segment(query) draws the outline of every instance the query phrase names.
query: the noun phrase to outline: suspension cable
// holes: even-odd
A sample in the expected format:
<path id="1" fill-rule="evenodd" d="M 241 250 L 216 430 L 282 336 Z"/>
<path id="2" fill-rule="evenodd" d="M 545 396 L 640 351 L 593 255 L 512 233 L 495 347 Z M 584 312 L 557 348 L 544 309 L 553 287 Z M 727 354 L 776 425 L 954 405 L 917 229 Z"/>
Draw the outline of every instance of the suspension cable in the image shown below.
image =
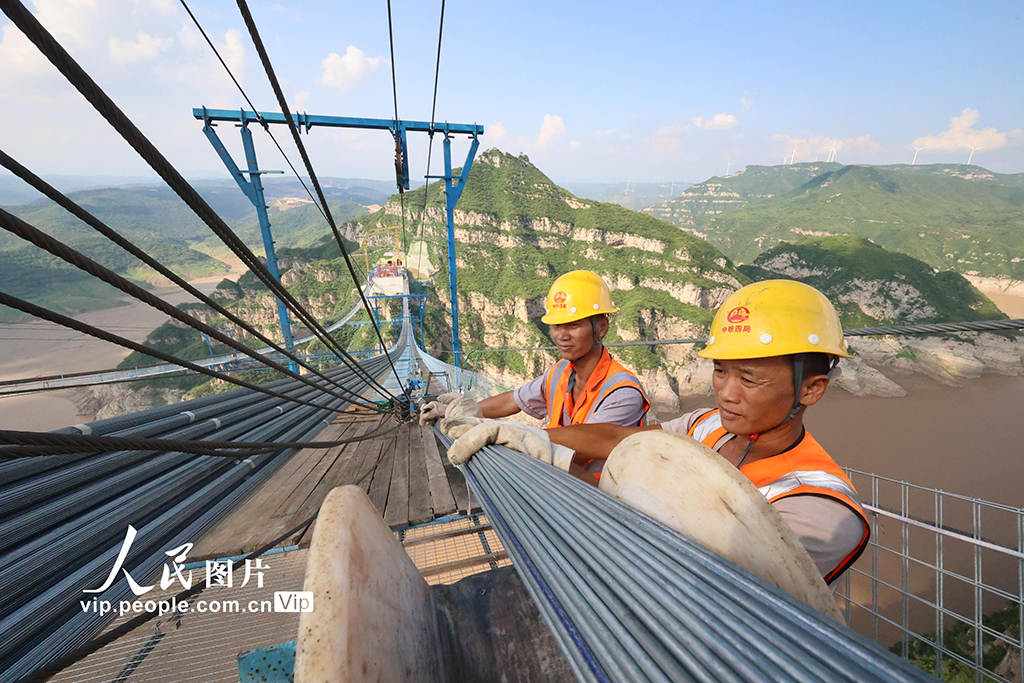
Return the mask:
<path id="1" fill-rule="evenodd" d="M 320 199 L 330 226 L 367 312 L 370 316 L 375 331 L 382 348 L 387 348 L 380 331 L 379 326 L 372 314 L 368 301 L 364 295 L 353 266 L 308 155 L 279 83 L 260 35 L 245 0 L 237 0 L 238 6 L 260 58 L 296 145 L 311 181 Z M 389 355 L 388 362 L 402 391 L 407 395 L 408 391 L 401 383 L 401 379 Z M 387 391 L 389 398 L 395 397 Z"/>
<path id="2" fill-rule="evenodd" d="M 427 160 L 425 178 L 423 208 L 421 212 L 418 241 L 422 241 L 427 208 L 430 183 L 430 168 L 432 156 L 432 145 L 434 134 L 434 127 L 436 115 L 436 109 L 443 30 L 443 25 L 445 5 L 445 0 L 442 0 L 439 27 L 439 33 L 432 104 L 431 113 Z"/>
<path id="3" fill-rule="evenodd" d="M 101 280 L 125 293 L 231 348 L 244 354 L 285 375 L 342 400 L 358 402 L 362 399 L 358 394 L 344 387 L 339 387 L 349 395 L 344 396 L 297 373 L 197 319 L 88 258 L 80 253 L 0 208 L 0 227 Z"/>
<path id="4" fill-rule="evenodd" d="M 143 451 L 183 453 L 221 457 L 242 458 L 288 449 L 326 449 L 385 436 L 399 429 L 400 424 L 387 429 L 382 427 L 357 437 L 327 441 L 280 442 L 256 441 L 208 441 L 200 439 L 179 440 L 158 438 L 112 437 L 89 435 L 58 434 L 15 430 L 0 430 L 0 461 L 74 453 L 101 453 L 127 451 Z"/>
<path id="5" fill-rule="evenodd" d="M 27 169 L 0 149 L 0 163 L 23 180 L 107 238 L 210 307 L 247 332 L 324 380 L 344 390 L 344 387 L 292 354 L 237 316 L 206 295 L 141 249 L 105 224 Z"/>
<path id="6" fill-rule="evenodd" d="M 193 371 L 277 398 L 292 402 L 340 413 L 344 409 L 331 409 L 302 399 L 298 399 L 204 367 L 148 346 L 135 342 L 53 311 L 49 310 L 0 291 L 0 304 L 48 321 L 153 357 L 168 363 L 172 363 Z"/>
<path id="7" fill-rule="evenodd" d="M 386 398 L 394 398 L 393 394 L 366 373 L 362 366 L 343 349 L 272 275 L 243 242 L 138 128 L 25 7 L 20 0 L 0 0 L 0 8 L 26 36 L 170 187 L 280 300 L 336 354 L 347 359 L 353 369 Z"/>
<path id="8" fill-rule="evenodd" d="M 187 4 L 185 0 L 180 0 L 181 4 L 235 85 L 252 110 L 256 114 L 258 121 L 267 133 L 313 203 L 326 221 L 326 215 L 288 156 L 271 131 L 269 124 L 263 118 L 259 111 L 240 84 L 212 41 Z"/>

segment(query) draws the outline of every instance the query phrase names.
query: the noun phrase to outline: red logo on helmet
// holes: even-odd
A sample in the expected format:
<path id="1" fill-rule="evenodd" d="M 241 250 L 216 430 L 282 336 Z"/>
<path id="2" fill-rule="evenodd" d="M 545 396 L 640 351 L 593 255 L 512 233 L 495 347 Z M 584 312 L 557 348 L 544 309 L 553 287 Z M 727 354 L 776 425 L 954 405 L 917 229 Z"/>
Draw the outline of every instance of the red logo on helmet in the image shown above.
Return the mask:
<path id="1" fill-rule="evenodd" d="M 564 303 L 567 297 L 564 292 L 558 291 L 554 296 L 554 301 L 557 303 Z"/>
<path id="2" fill-rule="evenodd" d="M 733 309 L 728 312 L 727 317 L 728 322 L 733 323 L 741 323 L 749 319 L 750 311 L 746 308 L 741 306 Z"/>

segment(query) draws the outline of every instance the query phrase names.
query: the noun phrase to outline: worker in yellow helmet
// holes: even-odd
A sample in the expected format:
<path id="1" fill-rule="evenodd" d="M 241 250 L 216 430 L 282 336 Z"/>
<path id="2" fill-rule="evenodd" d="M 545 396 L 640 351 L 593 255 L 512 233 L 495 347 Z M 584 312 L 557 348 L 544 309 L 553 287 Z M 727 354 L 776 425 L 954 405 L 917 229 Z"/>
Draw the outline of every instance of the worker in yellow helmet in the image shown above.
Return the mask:
<path id="1" fill-rule="evenodd" d="M 562 358 L 547 372 L 515 390 L 484 399 L 478 403 L 479 412 L 474 411 L 471 399 L 457 395 L 442 395 L 437 406 L 424 408 L 423 422 L 442 415 L 450 417 L 455 413 L 487 418 L 506 417 L 522 411 L 535 418 L 545 420 L 547 429 L 570 425 L 606 423 L 628 426 L 642 425 L 650 404 L 638 378 L 610 356 L 602 341 L 609 328 L 609 314 L 617 312 L 608 287 L 601 277 L 590 271 L 578 270 L 559 276 L 550 288 L 542 321 L 550 326 L 550 334 Z M 591 473 L 599 473 L 603 461 L 590 465 Z M 457 405 L 454 410 L 447 405 Z"/>
<path id="2" fill-rule="evenodd" d="M 852 482 L 803 426 L 803 413 L 822 398 L 841 358 L 850 358 L 839 318 L 830 301 L 816 289 L 797 281 L 773 280 L 747 285 L 731 295 L 716 312 L 702 357 L 714 360 L 713 385 L 718 408 L 698 410 L 661 425 L 630 428 L 611 424 L 571 426 L 547 431 L 547 445 L 507 427 L 484 424 L 462 433 L 448 453 L 453 462 L 462 463 L 485 443 L 517 444 L 522 451 L 568 470 L 572 462 L 606 459 L 619 442 L 637 432 L 659 428 L 690 437 L 716 451 L 752 482 L 794 531 L 827 582 L 835 587 L 838 577 L 862 554 L 869 537 L 868 521 Z"/>

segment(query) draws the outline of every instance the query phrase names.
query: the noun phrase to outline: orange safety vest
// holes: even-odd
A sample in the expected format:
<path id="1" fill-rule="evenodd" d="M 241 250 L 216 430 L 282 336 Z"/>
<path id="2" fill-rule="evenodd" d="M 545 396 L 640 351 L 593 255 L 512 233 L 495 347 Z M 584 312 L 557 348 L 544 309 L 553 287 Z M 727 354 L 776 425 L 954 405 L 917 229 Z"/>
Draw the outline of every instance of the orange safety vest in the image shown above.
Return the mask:
<path id="1" fill-rule="evenodd" d="M 561 360 L 546 372 L 544 385 L 549 420 L 548 429 L 566 425 L 562 425 L 563 407 L 569 416 L 571 425 L 583 424 L 598 408 L 607 396 L 617 389 L 625 387 L 634 388 L 640 392 L 643 401 L 644 417 L 651 406 L 636 376 L 612 358 L 606 348 L 602 348 L 602 353 L 598 363 L 576 402 L 568 388 L 568 382 L 574 364 L 567 360 Z M 643 417 L 634 425 L 623 426 L 638 426 L 643 424 Z"/>
<path id="2" fill-rule="evenodd" d="M 796 446 L 780 454 L 741 466 L 740 472 L 746 476 L 771 503 L 790 496 L 811 495 L 832 499 L 844 505 L 857 514 L 863 524 L 863 536 L 857 547 L 824 577 L 826 584 L 839 576 L 857 560 L 867 546 L 870 534 L 869 522 L 854 485 L 841 469 L 811 435 L 806 432 Z M 722 437 L 729 433 L 722 425 L 718 409 L 713 409 L 699 417 L 686 434 L 713 449 Z"/>

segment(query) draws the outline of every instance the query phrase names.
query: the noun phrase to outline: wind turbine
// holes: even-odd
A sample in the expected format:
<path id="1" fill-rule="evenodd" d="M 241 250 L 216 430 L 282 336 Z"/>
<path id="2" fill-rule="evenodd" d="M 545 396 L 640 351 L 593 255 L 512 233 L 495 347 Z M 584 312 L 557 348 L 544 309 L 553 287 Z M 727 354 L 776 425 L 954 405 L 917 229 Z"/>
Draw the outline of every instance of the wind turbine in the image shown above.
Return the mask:
<path id="1" fill-rule="evenodd" d="M 967 164 L 971 165 L 973 157 L 973 154 L 980 149 L 969 145 L 968 146 L 971 150 Z"/>
<path id="2" fill-rule="evenodd" d="M 838 139 L 832 143 L 830 147 L 829 152 L 828 162 L 834 162 L 836 158 L 838 149 L 834 146 L 838 143 Z"/>
<path id="3" fill-rule="evenodd" d="M 916 160 L 919 152 L 925 148 L 919 148 L 915 146 L 911 145 L 915 150 L 915 154 L 912 161 L 912 165 L 916 165 Z"/>

